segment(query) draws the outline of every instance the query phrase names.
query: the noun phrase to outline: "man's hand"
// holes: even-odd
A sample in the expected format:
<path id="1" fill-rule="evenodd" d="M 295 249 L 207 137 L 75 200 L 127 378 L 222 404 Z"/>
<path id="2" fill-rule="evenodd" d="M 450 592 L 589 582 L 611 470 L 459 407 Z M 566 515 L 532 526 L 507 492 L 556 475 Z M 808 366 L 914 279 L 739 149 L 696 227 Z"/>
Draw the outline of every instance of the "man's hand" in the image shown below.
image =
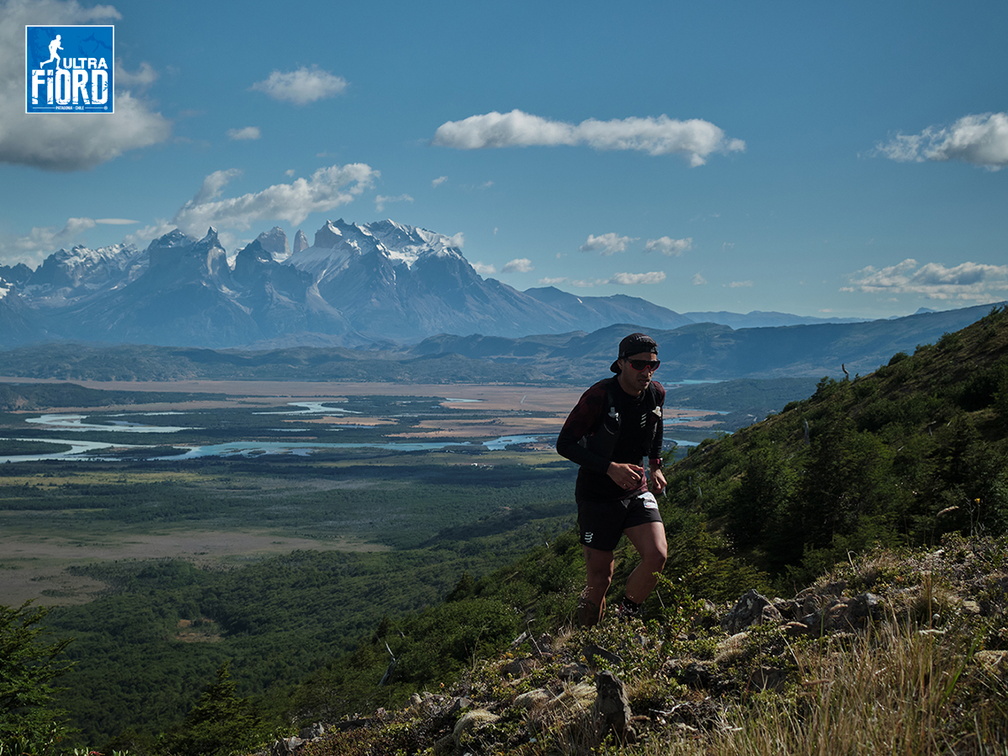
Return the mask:
<path id="1" fill-rule="evenodd" d="M 607 475 L 618 485 L 626 490 L 632 490 L 640 486 L 644 479 L 644 468 L 638 465 L 623 463 L 611 462 L 607 470 Z"/>
<path id="2" fill-rule="evenodd" d="M 649 486 L 650 490 L 657 496 L 661 495 L 665 491 L 667 484 L 665 477 L 661 468 L 651 470 L 651 480 Z"/>

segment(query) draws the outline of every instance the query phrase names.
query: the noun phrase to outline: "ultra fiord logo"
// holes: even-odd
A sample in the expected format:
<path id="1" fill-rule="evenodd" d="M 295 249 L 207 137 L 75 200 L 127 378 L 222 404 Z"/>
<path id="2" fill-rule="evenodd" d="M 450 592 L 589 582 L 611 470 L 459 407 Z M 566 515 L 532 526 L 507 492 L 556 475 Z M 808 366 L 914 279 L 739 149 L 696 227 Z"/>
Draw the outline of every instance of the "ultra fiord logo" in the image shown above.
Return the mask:
<path id="1" fill-rule="evenodd" d="M 83 25 L 79 26 L 26 26 L 26 113 L 114 113 L 113 82 L 114 26 Z"/>

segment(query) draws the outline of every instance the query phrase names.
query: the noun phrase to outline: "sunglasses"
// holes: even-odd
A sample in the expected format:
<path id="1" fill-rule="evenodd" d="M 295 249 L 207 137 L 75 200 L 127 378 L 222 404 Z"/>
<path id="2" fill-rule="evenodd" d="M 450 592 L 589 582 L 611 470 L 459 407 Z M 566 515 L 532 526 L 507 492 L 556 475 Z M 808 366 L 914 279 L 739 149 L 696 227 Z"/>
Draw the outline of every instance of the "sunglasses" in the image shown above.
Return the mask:
<path id="1" fill-rule="evenodd" d="M 642 371 L 646 369 L 657 370 L 660 365 L 660 360 L 636 360 L 630 359 L 627 360 L 633 369 L 638 371 Z"/>

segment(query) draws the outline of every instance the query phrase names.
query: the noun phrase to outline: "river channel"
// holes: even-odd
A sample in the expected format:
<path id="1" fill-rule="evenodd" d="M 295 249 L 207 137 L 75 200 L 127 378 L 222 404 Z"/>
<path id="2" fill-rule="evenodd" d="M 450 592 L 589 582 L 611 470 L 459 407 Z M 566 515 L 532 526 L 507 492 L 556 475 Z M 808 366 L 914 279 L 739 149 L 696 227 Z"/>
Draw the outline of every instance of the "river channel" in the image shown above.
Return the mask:
<path id="1" fill-rule="evenodd" d="M 42 442 L 70 447 L 64 450 L 18 455 L 0 456 L 0 464 L 52 460 L 85 461 L 112 461 L 120 458 L 123 450 L 134 450 L 140 455 L 151 450 L 170 446 L 177 450 L 175 454 L 145 458 L 153 460 L 189 460 L 210 457 L 253 457 L 266 454 L 285 454 L 307 456 L 317 451 L 330 450 L 371 449 L 406 452 L 428 451 L 467 447 L 498 451 L 517 445 L 554 442 L 556 434 L 510 434 L 482 441 L 427 440 L 419 441 L 378 440 L 341 442 L 320 440 L 290 441 L 238 440 L 204 444 L 174 443 L 167 437 L 181 432 L 202 430 L 197 426 L 147 424 L 110 415 L 97 422 L 93 422 L 94 415 L 64 413 L 25 418 L 27 424 L 47 432 L 45 436 L 23 437 L 11 435 L 0 440 L 19 442 Z M 322 402 L 291 402 L 288 409 L 255 412 L 259 415 L 351 417 L 359 412 Z M 67 434 L 90 432 L 158 435 L 157 443 L 145 444 L 107 442 L 67 438 Z M 130 417 L 164 417 L 183 413 L 169 412 L 131 413 Z M 670 441 L 666 445 L 694 446 L 694 441 Z M 273 428 L 277 432 L 299 432 L 303 428 Z M 359 427 L 350 423 L 332 431 L 347 430 Z M 674 425 L 674 421 L 666 421 L 666 426 Z"/>

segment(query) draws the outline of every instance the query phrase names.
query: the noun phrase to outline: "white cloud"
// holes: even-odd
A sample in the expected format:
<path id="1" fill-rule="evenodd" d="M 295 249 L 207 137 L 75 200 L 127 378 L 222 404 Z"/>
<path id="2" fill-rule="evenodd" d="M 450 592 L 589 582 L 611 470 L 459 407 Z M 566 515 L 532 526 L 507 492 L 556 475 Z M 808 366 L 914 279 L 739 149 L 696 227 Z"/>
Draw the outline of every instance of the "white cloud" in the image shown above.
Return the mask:
<path id="1" fill-rule="evenodd" d="M 414 198 L 408 194 L 403 194 L 395 196 L 377 195 L 375 198 L 375 204 L 377 212 L 384 212 L 386 205 L 390 203 L 403 202 L 414 203 Z"/>
<path id="2" fill-rule="evenodd" d="M 624 236 L 620 236 L 614 233 L 607 233 L 597 236 L 590 234 L 584 244 L 579 247 L 580 251 L 585 252 L 597 252 L 605 256 L 611 255 L 620 252 L 624 252 L 629 244 L 636 240 L 632 237 Z"/>
<path id="3" fill-rule="evenodd" d="M 475 262 L 472 262 L 471 265 L 478 274 L 482 276 L 493 275 L 497 273 L 495 265 Z"/>
<path id="4" fill-rule="evenodd" d="M 921 266 L 915 259 L 907 259 L 895 265 L 879 269 L 869 266 L 851 275 L 851 286 L 841 289 L 847 292 L 856 292 L 902 294 L 915 294 L 938 300 L 964 300 L 987 301 L 1004 297 L 1008 292 L 1008 266 L 966 262 L 949 268 L 939 263 L 928 263 Z"/>
<path id="5" fill-rule="evenodd" d="M 663 282 L 666 278 L 666 273 L 659 271 L 654 272 L 642 273 L 617 273 L 609 282 L 624 285 L 640 285 L 655 284 Z"/>
<path id="6" fill-rule="evenodd" d="M 708 283 L 706 279 L 700 273 L 696 273 L 691 280 L 691 284 L 695 286 L 702 286 Z"/>
<path id="7" fill-rule="evenodd" d="M 260 191 L 235 197 L 219 199 L 223 187 L 239 173 L 235 170 L 219 171 L 208 175 L 197 195 L 180 209 L 173 220 L 174 224 L 186 233 L 203 236 L 209 226 L 244 229 L 261 220 L 284 220 L 293 225 L 301 223 L 310 213 L 325 212 L 348 203 L 372 186 L 379 173 L 368 165 L 359 163 L 343 166 L 335 165 L 318 169 L 309 179 L 299 178 L 288 184 L 276 184 Z"/>
<path id="8" fill-rule="evenodd" d="M 566 277 L 553 277 L 540 279 L 539 283 L 544 286 L 565 285 L 580 288 L 589 288 L 606 285 L 645 285 L 661 283 L 666 279 L 666 273 L 658 271 L 643 273 L 618 273 L 609 278 L 587 279 L 573 279 Z"/>
<path id="9" fill-rule="evenodd" d="M 694 166 L 703 165 L 711 154 L 743 151 L 746 147 L 742 140 L 727 138 L 720 128 L 709 122 L 697 119 L 679 121 L 664 115 L 654 118 L 633 117 L 619 120 L 602 121 L 589 119 L 576 124 L 548 120 L 516 109 L 506 113 L 493 112 L 444 123 L 436 130 L 433 140 L 435 145 L 467 150 L 474 149 L 538 146 L 588 146 L 597 150 L 627 150 L 642 151 L 652 155 L 682 154 Z"/>
<path id="10" fill-rule="evenodd" d="M 68 218 L 64 227 L 58 230 L 50 227 L 34 227 L 28 235 L 14 239 L 9 245 L 11 249 L 17 253 L 19 261 L 23 261 L 31 265 L 36 265 L 59 248 L 73 246 L 74 241 L 83 233 L 97 224 L 96 220 L 89 218 Z"/>
<path id="11" fill-rule="evenodd" d="M 516 258 L 506 263 L 503 268 L 503 273 L 528 273 L 534 270 L 534 267 L 531 260 L 527 258 Z"/>
<path id="12" fill-rule="evenodd" d="M 346 80 L 316 66 L 299 68 L 294 71 L 286 72 L 274 71 L 264 80 L 253 84 L 251 89 L 260 91 L 277 100 L 303 105 L 340 94 L 348 87 Z"/>
<path id="13" fill-rule="evenodd" d="M 95 219 L 95 224 L 110 225 L 134 225 L 140 222 L 136 220 L 116 218 L 106 218 L 102 219 Z"/>
<path id="14" fill-rule="evenodd" d="M 754 285 L 753 281 L 749 280 L 741 280 L 739 281 L 733 281 L 728 283 L 727 286 L 729 288 L 752 288 Z"/>
<path id="15" fill-rule="evenodd" d="M 901 134 L 876 148 L 876 153 L 896 161 L 911 162 L 958 160 L 994 170 L 1008 166 L 1008 112 L 964 116 L 949 127 L 930 126 L 919 134 L 905 135 Z"/>
<path id="16" fill-rule="evenodd" d="M 668 256 L 680 256 L 686 251 L 692 249 L 693 238 L 675 239 L 665 236 L 657 239 L 647 240 L 645 247 L 645 251 L 656 251 Z"/>
<path id="17" fill-rule="evenodd" d="M 432 180 L 431 184 L 432 188 L 436 188 L 443 184 L 448 180 L 448 176 L 440 176 Z"/>
<path id="18" fill-rule="evenodd" d="M 257 140 L 261 138 L 261 131 L 259 127 L 253 126 L 248 126 L 242 128 L 228 129 L 227 134 L 228 138 L 235 141 L 250 140 Z"/>
<path id="19" fill-rule="evenodd" d="M 113 159 L 126 152 L 166 141 L 170 133 L 170 122 L 132 94 L 129 87 L 132 81 L 128 74 L 123 81 L 115 81 L 115 112 L 110 114 L 24 114 L 25 25 L 67 25 L 110 22 L 122 18 L 114 6 L 102 5 L 87 8 L 72 0 L 14 0 L 0 3 L 0 100 L 6 104 L 0 111 L 0 162 L 58 171 L 86 170 Z M 141 82 L 151 75 L 140 73 Z"/>
<path id="20" fill-rule="evenodd" d="M 146 62 L 141 63 L 140 68 L 135 71 L 130 71 L 121 65 L 120 61 L 116 60 L 114 76 L 116 88 L 124 86 L 136 89 L 144 89 L 152 85 L 158 79 L 158 74 L 150 64 Z"/>

